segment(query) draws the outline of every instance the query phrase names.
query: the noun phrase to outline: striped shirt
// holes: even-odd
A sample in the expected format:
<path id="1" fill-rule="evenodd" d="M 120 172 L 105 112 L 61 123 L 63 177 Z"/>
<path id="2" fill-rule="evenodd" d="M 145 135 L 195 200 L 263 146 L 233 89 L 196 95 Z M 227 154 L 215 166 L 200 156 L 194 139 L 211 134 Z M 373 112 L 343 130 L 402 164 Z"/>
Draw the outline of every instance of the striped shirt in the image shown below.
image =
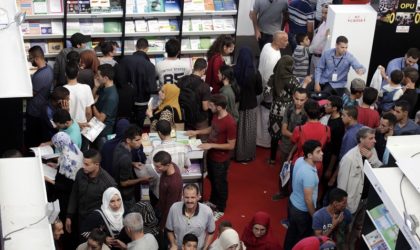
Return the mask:
<path id="1" fill-rule="evenodd" d="M 292 0 L 289 4 L 289 17 L 290 23 L 289 21 L 290 32 L 294 34 L 301 34 L 299 33 L 305 34 L 308 32 L 307 29 L 307 23 L 309 22 L 313 22 L 315 13 L 314 8 L 310 2 L 306 0 Z"/>
<path id="2" fill-rule="evenodd" d="M 294 60 L 294 66 L 293 73 L 296 77 L 301 78 L 303 78 L 308 75 L 309 65 L 309 52 L 308 48 L 298 44 L 294 51 L 292 56 Z"/>

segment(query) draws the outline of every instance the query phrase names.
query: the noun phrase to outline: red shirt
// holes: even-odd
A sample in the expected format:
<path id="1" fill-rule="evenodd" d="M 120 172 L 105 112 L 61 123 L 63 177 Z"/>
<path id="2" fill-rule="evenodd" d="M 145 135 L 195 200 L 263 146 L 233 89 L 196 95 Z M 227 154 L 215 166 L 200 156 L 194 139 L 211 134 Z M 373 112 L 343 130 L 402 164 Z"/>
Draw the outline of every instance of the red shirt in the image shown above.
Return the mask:
<path id="1" fill-rule="evenodd" d="M 166 173 L 162 174 L 160 178 L 159 189 L 159 198 L 158 207 L 160 210 L 162 217 L 160 223 L 160 228 L 163 229 L 165 228 L 167 217 L 169 213 L 170 208 L 172 204 L 181 200 L 182 196 L 183 180 L 179 168 L 176 164 L 172 163 L 174 166 L 176 172 L 171 175 L 167 175 Z"/>
<path id="2" fill-rule="evenodd" d="M 224 117 L 219 119 L 216 114 L 213 117 L 211 125 L 212 129 L 208 139 L 208 143 L 224 144 L 229 142 L 227 140 L 236 140 L 237 130 L 237 125 L 235 119 L 229 114 Z M 208 153 L 207 157 L 213 161 L 221 163 L 226 161 L 230 159 L 231 155 L 229 150 L 210 149 Z"/>
<path id="3" fill-rule="evenodd" d="M 375 110 L 374 109 L 361 107 L 359 107 L 361 106 L 357 107 L 358 113 L 358 123 L 367 126 L 371 128 L 375 128 L 379 127 L 380 119 L 379 113 Z"/>
<path id="4" fill-rule="evenodd" d="M 225 63 L 223 58 L 221 54 L 217 53 L 210 58 L 208 62 L 208 66 L 207 68 L 205 82 L 209 84 L 211 88 L 212 88 L 211 93 L 215 94 L 219 93 L 219 90 L 222 86 L 222 84 L 218 77 L 218 73 L 221 66 Z"/>

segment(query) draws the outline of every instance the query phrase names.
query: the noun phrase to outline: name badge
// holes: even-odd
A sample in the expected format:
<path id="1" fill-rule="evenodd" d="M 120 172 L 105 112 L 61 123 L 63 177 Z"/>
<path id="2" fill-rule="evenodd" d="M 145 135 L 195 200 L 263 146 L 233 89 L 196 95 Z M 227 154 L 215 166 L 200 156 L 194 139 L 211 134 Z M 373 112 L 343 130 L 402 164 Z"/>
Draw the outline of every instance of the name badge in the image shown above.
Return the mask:
<path id="1" fill-rule="evenodd" d="M 332 76 L 332 82 L 333 82 L 337 81 L 338 75 L 337 73 L 333 73 Z"/>

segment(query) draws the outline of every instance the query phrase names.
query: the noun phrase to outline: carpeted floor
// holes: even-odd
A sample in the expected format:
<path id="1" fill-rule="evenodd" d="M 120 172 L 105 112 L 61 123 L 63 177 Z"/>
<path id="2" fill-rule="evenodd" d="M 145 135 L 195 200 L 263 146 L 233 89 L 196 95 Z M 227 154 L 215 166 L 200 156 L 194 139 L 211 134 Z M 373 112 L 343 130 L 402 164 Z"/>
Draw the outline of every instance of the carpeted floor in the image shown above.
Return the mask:
<path id="1" fill-rule="evenodd" d="M 282 246 L 285 236 L 286 230 L 279 222 L 287 216 L 287 199 L 275 202 L 271 200 L 271 196 L 278 191 L 278 175 L 281 167 L 277 164 L 274 168 L 270 166 L 265 162 L 269 155 L 269 149 L 257 148 L 257 159 L 247 165 L 240 164 L 232 161 L 228 174 L 229 192 L 227 207 L 225 214 L 218 222 L 225 220 L 230 221 L 233 225 L 234 229 L 241 235 L 245 227 L 257 211 L 265 211 L 271 215 L 271 222 L 273 233 L 279 240 Z M 211 188 L 207 178 L 205 182 L 204 200 L 208 200 Z"/>

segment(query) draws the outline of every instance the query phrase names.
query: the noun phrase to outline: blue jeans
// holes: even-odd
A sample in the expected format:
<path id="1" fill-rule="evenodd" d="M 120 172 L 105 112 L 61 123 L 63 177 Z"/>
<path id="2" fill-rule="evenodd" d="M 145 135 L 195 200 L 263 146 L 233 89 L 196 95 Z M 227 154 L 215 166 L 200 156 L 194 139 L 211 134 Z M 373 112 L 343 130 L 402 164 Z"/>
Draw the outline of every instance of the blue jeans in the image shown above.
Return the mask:
<path id="1" fill-rule="evenodd" d="M 225 210 L 228 197 L 228 189 L 227 174 L 230 163 L 230 160 L 221 163 L 210 160 L 212 159 L 207 159 L 208 176 L 210 180 L 211 185 L 211 189 L 210 202 L 216 205 L 218 211 L 223 212 Z"/>

